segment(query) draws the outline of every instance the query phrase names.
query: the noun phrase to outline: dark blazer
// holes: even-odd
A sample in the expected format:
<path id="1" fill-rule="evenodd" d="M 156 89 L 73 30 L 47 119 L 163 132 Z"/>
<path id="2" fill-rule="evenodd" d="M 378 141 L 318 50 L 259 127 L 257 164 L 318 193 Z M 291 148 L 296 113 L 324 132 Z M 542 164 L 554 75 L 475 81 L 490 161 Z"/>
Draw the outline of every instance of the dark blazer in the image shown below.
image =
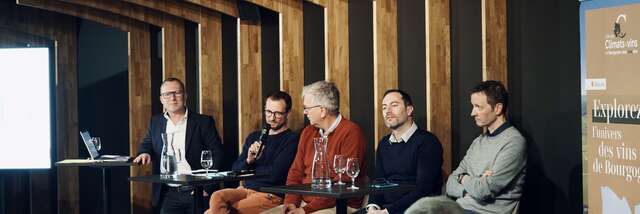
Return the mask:
<path id="1" fill-rule="evenodd" d="M 221 167 L 223 155 L 221 141 L 217 131 L 213 117 L 199 114 L 194 112 L 189 112 L 187 116 L 187 123 L 185 145 L 185 158 L 193 170 L 202 169 L 200 159 L 202 149 L 211 150 L 213 157 L 213 169 L 218 169 Z M 163 144 L 160 134 L 166 132 L 167 119 L 161 114 L 152 117 L 147 133 L 142 142 L 138 148 L 138 155 L 142 153 L 147 153 L 151 155 L 152 165 L 152 170 L 153 174 L 160 174 L 160 161 Z M 157 183 L 153 183 L 153 194 L 152 203 L 155 207 L 158 205 L 164 185 Z"/>

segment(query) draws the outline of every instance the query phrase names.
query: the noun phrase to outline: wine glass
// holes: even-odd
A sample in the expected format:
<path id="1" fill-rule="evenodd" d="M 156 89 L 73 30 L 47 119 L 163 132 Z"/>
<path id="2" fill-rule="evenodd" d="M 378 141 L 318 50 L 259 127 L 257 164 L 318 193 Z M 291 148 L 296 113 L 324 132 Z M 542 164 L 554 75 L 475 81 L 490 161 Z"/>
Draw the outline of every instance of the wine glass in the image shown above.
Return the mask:
<path id="1" fill-rule="evenodd" d="M 357 158 L 348 158 L 347 162 L 347 166 L 346 173 L 350 178 L 351 176 L 352 184 L 348 189 L 356 190 L 359 189 L 359 188 L 355 186 L 355 179 L 358 175 L 360 171 L 359 164 L 359 162 Z"/>
<path id="2" fill-rule="evenodd" d="M 182 161 L 183 159 L 183 150 L 181 148 L 177 148 L 176 150 L 175 148 L 175 154 L 176 164 Z"/>
<path id="3" fill-rule="evenodd" d="M 100 151 L 101 149 L 101 141 L 100 137 L 93 137 L 92 136 L 91 141 L 94 145 L 97 151 Z"/>
<path id="4" fill-rule="evenodd" d="M 336 185 L 345 185 L 341 178 L 341 174 L 345 172 L 346 168 L 346 160 L 344 156 L 342 155 L 336 154 L 335 156 L 334 154 L 333 168 L 335 173 L 338 174 L 339 179 Z"/>
<path id="5" fill-rule="evenodd" d="M 212 156 L 212 154 L 210 150 L 203 150 L 201 153 L 201 163 L 202 167 L 206 169 L 206 175 L 209 176 L 209 168 L 211 168 L 213 163 Z"/>

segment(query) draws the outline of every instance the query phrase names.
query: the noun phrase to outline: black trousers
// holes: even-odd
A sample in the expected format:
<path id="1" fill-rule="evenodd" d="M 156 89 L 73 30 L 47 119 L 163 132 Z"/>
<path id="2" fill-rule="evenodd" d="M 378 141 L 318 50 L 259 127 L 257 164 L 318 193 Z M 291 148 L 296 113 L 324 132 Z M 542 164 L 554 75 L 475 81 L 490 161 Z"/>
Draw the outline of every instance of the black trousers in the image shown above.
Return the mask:
<path id="1" fill-rule="evenodd" d="M 185 188 L 169 187 L 165 186 L 165 190 L 162 194 L 162 200 L 161 205 L 160 214 L 193 214 L 194 207 L 193 206 L 193 197 L 192 193 L 193 189 Z"/>

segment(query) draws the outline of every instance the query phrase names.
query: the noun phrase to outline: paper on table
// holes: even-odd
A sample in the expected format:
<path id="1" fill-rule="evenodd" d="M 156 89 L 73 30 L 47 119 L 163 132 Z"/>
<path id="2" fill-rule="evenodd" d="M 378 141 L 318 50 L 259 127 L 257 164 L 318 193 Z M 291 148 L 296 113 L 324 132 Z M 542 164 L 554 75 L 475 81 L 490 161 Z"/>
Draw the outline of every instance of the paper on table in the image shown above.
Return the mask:
<path id="1" fill-rule="evenodd" d="M 63 164 L 80 163 L 95 163 L 99 161 L 88 159 L 65 159 L 67 160 L 60 161 L 57 163 Z"/>
<path id="2" fill-rule="evenodd" d="M 206 169 L 199 169 L 197 170 L 193 170 L 192 169 L 191 174 L 200 174 L 205 173 L 206 175 L 207 171 Z M 211 173 L 218 172 L 218 170 L 214 169 L 209 169 L 208 172 Z"/>

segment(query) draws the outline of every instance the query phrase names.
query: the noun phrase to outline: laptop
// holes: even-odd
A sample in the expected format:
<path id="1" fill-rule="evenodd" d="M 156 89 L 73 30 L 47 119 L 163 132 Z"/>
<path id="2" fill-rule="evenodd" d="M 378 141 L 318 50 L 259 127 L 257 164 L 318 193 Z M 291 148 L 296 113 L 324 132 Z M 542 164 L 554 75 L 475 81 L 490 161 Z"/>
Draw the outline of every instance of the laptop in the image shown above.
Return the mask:
<path id="1" fill-rule="evenodd" d="M 121 161 L 126 162 L 130 161 L 130 157 L 126 156 L 114 155 L 100 155 L 95 145 L 93 144 L 92 139 L 89 132 L 87 131 L 82 131 L 81 130 L 80 135 L 89 153 L 91 160 L 104 160 Z"/>

